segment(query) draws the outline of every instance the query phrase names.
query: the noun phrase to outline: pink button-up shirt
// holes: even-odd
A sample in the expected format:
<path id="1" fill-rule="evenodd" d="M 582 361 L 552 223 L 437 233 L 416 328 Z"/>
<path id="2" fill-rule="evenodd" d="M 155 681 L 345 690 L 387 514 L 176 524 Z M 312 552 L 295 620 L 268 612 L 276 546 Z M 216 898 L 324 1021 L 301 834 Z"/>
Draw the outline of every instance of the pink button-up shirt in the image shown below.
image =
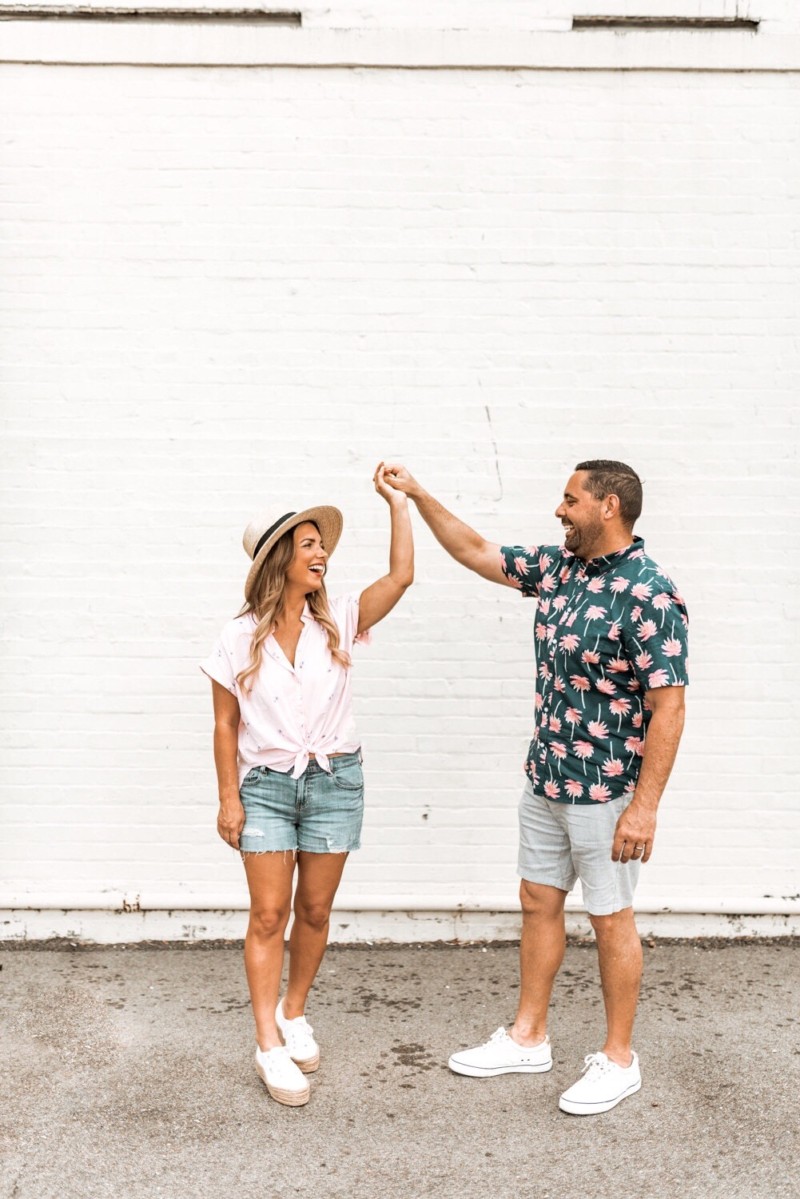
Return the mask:
<path id="1" fill-rule="evenodd" d="M 324 628 L 315 620 L 307 603 L 301 617 L 303 627 L 297 646 L 293 667 L 272 635 L 264 642 L 262 664 L 248 691 L 243 691 L 235 678 L 250 663 L 250 644 L 257 623 L 251 613 L 228 622 L 201 669 L 237 698 L 241 717 L 238 735 L 238 763 L 240 783 L 252 767 L 261 765 L 299 777 L 307 767 L 312 752 L 322 768 L 330 773 L 329 754 L 355 752 L 360 748 L 352 713 L 351 674 L 331 657 Z M 369 641 L 368 631 L 358 636 L 359 594 L 353 593 L 329 601 L 332 618 L 340 630 L 340 648 L 349 654 L 355 642 Z"/>

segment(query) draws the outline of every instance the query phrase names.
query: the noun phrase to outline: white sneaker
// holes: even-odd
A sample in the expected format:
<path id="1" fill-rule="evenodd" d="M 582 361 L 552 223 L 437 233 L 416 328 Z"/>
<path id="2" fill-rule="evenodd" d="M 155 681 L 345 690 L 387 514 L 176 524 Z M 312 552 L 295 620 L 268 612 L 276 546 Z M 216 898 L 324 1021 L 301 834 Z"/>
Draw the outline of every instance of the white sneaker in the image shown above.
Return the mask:
<path id="1" fill-rule="evenodd" d="M 476 1047 L 457 1052 L 449 1058 L 448 1066 L 455 1073 L 475 1077 L 489 1077 L 512 1072 L 536 1073 L 549 1071 L 552 1067 L 552 1058 L 549 1037 L 537 1045 L 529 1048 L 520 1045 L 511 1038 L 504 1027 L 499 1027 L 487 1042 Z"/>
<path id="2" fill-rule="evenodd" d="M 284 1046 L 277 1046 L 263 1052 L 257 1045 L 256 1052 L 256 1068 L 271 1097 L 280 1103 L 290 1106 L 300 1106 L 306 1104 L 310 1097 L 310 1087 L 304 1076 L 292 1060 Z"/>
<path id="3" fill-rule="evenodd" d="M 304 1016 L 288 1019 L 283 1015 L 282 999 L 276 1009 L 275 1017 L 277 1026 L 284 1040 L 286 1048 L 291 1058 L 303 1073 L 310 1073 L 318 1070 L 320 1059 L 319 1046 L 313 1036 L 313 1028 L 309 1025 Z"/>
<path id="4" fill-rule="evenodd" d="M 623 1068 L 608 1058 L 604 1052 L 586 1055 L 584 1068 L 581 1078 L 560 1096 L 559 1106 L 562 1111 L 576 1115 L 598 1114 L 611 1109 L 628 1096 L 640 1090 L 641 1079 L 638 1056 L 633 1052 L 631 1066 Z"/>

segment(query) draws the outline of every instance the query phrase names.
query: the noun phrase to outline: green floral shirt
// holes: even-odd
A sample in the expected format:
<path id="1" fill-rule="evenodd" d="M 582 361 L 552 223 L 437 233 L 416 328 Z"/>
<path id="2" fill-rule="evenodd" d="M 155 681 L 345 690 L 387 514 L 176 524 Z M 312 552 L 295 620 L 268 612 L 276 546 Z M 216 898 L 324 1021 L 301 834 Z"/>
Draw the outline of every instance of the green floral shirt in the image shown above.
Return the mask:
<path id="1" fill-rule="evenodd" d="M 651 713 L 646 698 L 647 690 L 688 684 L 687 636 L 688 618 L 685 603 L 666 574 L 644 553 L 644 541 L 638 537 L 625 550 L 584 562 L 562 546 L 501 546 L 502 573 L 527 596 L 539 600 L 534 629 L 537 648 L 538 680 L 535 701 L 537 722 L 524 767 L 536 793 L 554 801 L 583 804 L 605 802 L 635 791 Z"/>

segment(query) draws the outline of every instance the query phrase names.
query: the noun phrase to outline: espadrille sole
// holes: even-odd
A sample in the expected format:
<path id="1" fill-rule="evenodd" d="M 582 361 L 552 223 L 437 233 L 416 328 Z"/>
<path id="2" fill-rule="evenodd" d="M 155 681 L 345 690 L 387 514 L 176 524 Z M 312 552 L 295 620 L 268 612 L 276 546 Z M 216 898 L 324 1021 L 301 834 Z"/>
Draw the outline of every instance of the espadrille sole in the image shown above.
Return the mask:
<path id="1" fill-rule="evenodd" d="M 311 1058 L 303 1060 L 292 1058 L 293 1061 L 304 1074 L 309 1074 L 318 1070 L 320 1062 L 320 1053 Z"/>
<path id="2" fill-rule="evenodd" d="M 306 1086 L 302 1091 L 287 1090 L 270 1084 L 262 1067 L 257 1062 L 256 1069 L 270 1096 L 278 1102 L 287 1106 L 301 1106 L 307 1104 L 310 1098 L 310 1086 Z"/>

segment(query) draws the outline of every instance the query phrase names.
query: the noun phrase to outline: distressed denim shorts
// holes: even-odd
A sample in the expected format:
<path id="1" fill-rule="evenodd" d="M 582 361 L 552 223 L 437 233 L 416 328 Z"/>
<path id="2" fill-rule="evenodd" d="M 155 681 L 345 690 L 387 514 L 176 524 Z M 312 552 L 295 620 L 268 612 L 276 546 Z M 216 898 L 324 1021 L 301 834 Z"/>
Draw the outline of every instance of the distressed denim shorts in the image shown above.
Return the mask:
<path id="1" fill-rule="evenodd" d="M 317 853 L 341 853 L 359 849 L 364 803 L 364 788 L 360 752 L 329 757 L 332 774 L 327 773 L 313 759 L 299 778 L 262 766 L 251 768 L 240 786 L 240 798 L 245 811 L 245 824 L 239 839 L 241 853 L 259 853 L 290 850 Z"/>
<path id="2" fill-rule="evenodd" d="M 631 859 L 626 863 L 612 861 L 611 853 L 617 821 L 630 802 L 629 795 L 605 803 L 587 804 L 571 804 L 556 802 L 535 794 L 528 780 L 524 788 L 519 808 L 519 856 L 518 873 L 525 881 L 554 887 L 568 892 L 580 878 L 584 905 L 590 915 L 609 915 L 632 905 L 641 862 Z"/>

